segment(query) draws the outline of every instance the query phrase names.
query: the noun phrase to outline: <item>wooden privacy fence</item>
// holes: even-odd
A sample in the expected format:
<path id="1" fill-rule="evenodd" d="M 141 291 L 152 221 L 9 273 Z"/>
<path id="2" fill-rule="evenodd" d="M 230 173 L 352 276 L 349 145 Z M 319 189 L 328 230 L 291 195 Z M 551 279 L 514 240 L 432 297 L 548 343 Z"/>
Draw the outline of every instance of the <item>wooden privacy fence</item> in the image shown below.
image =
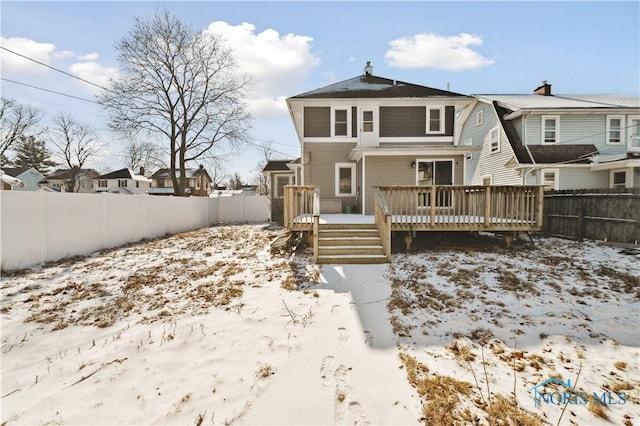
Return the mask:
<path id="1" fill-rule="evenodd" d="M 544 214 L 544 234 L 572 238 L 580 240 L 587 239 L 636 244 L 640 241 L 640 189 L 606 189 L 553 191 L 545 193 Z"/>
<path id="2" fill-rule="evenodd" d="M 381 196 L 385 201 L 390 213 L 392 230 L 423 230 L 472 231 L 484 230 L 489 231 L 522 231 L 541 230 L 542 224 L 543 186 L 435 186 L 382 186 L 378 188 Z"/>

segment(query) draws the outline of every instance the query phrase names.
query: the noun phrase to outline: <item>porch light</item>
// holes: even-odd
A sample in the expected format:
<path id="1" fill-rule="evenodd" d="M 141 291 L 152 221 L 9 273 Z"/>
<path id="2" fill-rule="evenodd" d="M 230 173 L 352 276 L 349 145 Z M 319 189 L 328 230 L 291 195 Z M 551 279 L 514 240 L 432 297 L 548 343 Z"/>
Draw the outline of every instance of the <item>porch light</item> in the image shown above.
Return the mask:
<path id="1" fill-rule="evenodd" d="M 415 169 L 416 165 L 416 161 L 415 160 L 411 162 L 411 167 Z"/>

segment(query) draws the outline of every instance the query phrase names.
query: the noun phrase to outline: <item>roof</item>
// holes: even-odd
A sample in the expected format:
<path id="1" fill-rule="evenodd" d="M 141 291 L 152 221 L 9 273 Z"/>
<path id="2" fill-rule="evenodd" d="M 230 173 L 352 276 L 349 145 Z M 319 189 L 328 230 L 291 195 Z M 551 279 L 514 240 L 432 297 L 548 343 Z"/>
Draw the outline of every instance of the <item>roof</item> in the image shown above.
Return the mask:
<path id="1" fill-rule="evenodd" d="M 265 172 L 289 172 L 291 171 L 287 165 L 291 163 L 294 163 L 298 160 L 286 159 L 281 159 L 277 160 L 269 160 L 265 166 L 262 171 Z"/>
<path id="2" fill-rule="evenodd" d="M 318 98 L 414 98 L 437 97 L 459 97 L 466 98 L 469 96 L 448 91 L 404 82 L 372 75 L 363 75 L 297 95 L 289 99 Z"/>
<path id="3" fill-rule="evenodd" d="M 636 97 L 627 95 L 613 95 L 599 94 L 553 95 L 547 96 L 535 94 L 477 94 L 476 97 L 498 102 L 500 105 L 515 111 L 523 109 L 528 110 L 539 109 L 543 110 L 548 109 L 554 110 L 559 109 L 613 109 L 640 108 L 640 97 Z"/>
<path id="4" fill-rule="evenodd" d="M 598 151 L 595 145 L 566 145 L 561 144 L 557 145 L 529 145 L 528 147 L 535 163 L 552 164 L 560 163 L 583 164 L 587 164 L 591 162 L 590 158 L 598 154 Z"/>
<path id="5" fill-rule="evenodd" d="M 171 195 L 175 192 L 173 187 L 151 187 L 147 192 L 148 194 L 167 195 Z M 185 188 L 185 192 L 186 194 L 190 194 L 191 192 L 191 188 Z"/>
<path id="6" fill-rule="evenodd" d="M 202 168 L 189 168 L 185 170 L 185 178 L 191 179 L 199 177 L 202 170 L 211 181 L 211 179 L 206 169 Z M 163 168 L 158 170 L 149 177 L 152 179 L 171 179 L 170 172 L 171 169 L 167 168 Z M 182 172 L 178 169 L 176 169 L 176 178 L 180 178 Z"/>
<path id="7" fill-rule="evenodd" d="M 5 167 L 1 169 L 3 170 L 2 171 L 8 175 L 14 177 L 16 177 L 24 173 L 30 169 L 29 167 Z"/>
<path id="8" fill-rule="evenodd" d="M 58 169 L 46 176 L 46 179 L 53 179 L 64 180 L 73 178 L 75 176 L 82 176 L 86 175 L 96 179 L 100 174 L 96 170 L 92 169 Z"/>
<path id="9" fill-rule="evenodd" d="M 99 179 L 132 179 L 134 180 L 150 182 L 150 180 L 143 176 L 137 174 L 128 168 L 118 170 L 99 176 Z"/>
<path id="10" fill-rule="evenodd" d="M 493 105 L 510 144 L 518 162 L 521 163 L 532 163 L 531 158 L 526 148 L 523 144 L 518 134 L 512 121 L 506 120 L 504 117 L 512 111 L 499 106 L 497 101 L 493 101 Z"/>

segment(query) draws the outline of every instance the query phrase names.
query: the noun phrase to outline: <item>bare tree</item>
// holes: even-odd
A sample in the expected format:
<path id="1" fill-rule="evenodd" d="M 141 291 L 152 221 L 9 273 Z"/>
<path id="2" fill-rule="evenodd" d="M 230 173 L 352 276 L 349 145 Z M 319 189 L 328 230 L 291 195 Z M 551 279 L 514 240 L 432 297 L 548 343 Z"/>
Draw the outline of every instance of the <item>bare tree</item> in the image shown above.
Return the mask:
<path id="1" fill-rule="evenodd" d="M 27 133 L 33 133 L 34 127 L 38 124 L 42 117 L 42 113 L 39 109 L 29 106 L 22 105 L 11 99 L 0 97 L 0 166 L 4 166 L 7 159 L 6 155 L 8 150 Z"/>
<path id="2" fill-rule="evenodd" d="M 201 159 L 210 151 L 222 143 L 239 144 L 247 139 L 249 116 L 244 102 L 248 81 L 238 73 L 231 51 L 226 49 L 221 38 L 205 32 L 196 32 L 165 10 L 145 19 L 138 18 L 127 36 L 120 41 L 116 47 L 119 53 L 120 77 L 111 81 L 109 90 L 102 93 L 98 98 L 110 115 L 109 125 L 114 131 L 126 134 L 134 134 L 142 130 L 161 135 L 167 141 L 169 156 L 171 178 L 176 195 L 184 195 L 186 186 L 185 170 L 188 163 Z"/>
<path id="3" fill-rule="evenodd" d="M 270 177 L 261 172 L 267 164 L 273 157 L 273 153 L 271 143 L 266 143 L 261 145 L 260 149 L 263 156 L 262 160 L 257 164 L 256 169 L 256 173 L 254 181 L 258 186 L 258 191 L 260 195 L 269 195 L 271 190 L 270 185 Z"/>
<path id="4" fill-rule="evenodd" d="M 153 168 L 161 168 L 166 166 L 163 160 L 164 153 L 154 142 L 142 141 L 134 139 L 130 139 L 127 143 L 121 156 L 122 161 L 124 162 L 126 166 L 134 170 L 139 170 L 142 168 L 149 170 Z"/>
<path id="5" fill-rule="evenodd" d="M 67 184 L 69 192 L 77 192 L 79 189 L 78 181 L 81 170 L 87 161 L 101 154 L 102 144 L 95 131 L 85 125 L 78 123 L 72 116 L 64 114 L 59 114 L 54 119 L 54 126 L 49 129 L 49 140 L 55 148 L 55 153 L 61 160 L 71 171 L 70 177 Z"/>
<path id="6" fill-rule="evenodd" d="M 242 176 L 237 172 L 234 173 L 228 177 L 228 185 L 229 189 L 237 190 L 241 189 L 244 185 L 243 181 L 242 180 Z"/>

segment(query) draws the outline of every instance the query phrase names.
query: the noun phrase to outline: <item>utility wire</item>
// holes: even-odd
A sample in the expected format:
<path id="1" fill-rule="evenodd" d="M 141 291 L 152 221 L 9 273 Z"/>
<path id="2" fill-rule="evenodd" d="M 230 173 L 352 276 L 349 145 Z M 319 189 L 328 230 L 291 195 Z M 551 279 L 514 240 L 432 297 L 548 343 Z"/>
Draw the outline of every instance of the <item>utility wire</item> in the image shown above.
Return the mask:
<path id="1" fill-rule="evenodd" d="M 74 75 L 70 73 L 59 69 L 52 66 L 29 57 L 9 49 L 1 45 L 0 48 L 6 51 L 21 57 L 38 64 L 71 77 L 73 78 L 107 91 L 112 92 L 111 90 L 102 86 L 82 78 Z"/>
<path id="2" fill-rule="evenodd" d="M 75 99 L 96 104 L 101 106 L 101 104 L 95 101 L 89 99 L 83 98 L 52 90 L 24 83 L 16 81 L 2 77 L 0 77 L 0 80 L 24 86 L 31 88 L 40 90 L 44 91 Z"/>

